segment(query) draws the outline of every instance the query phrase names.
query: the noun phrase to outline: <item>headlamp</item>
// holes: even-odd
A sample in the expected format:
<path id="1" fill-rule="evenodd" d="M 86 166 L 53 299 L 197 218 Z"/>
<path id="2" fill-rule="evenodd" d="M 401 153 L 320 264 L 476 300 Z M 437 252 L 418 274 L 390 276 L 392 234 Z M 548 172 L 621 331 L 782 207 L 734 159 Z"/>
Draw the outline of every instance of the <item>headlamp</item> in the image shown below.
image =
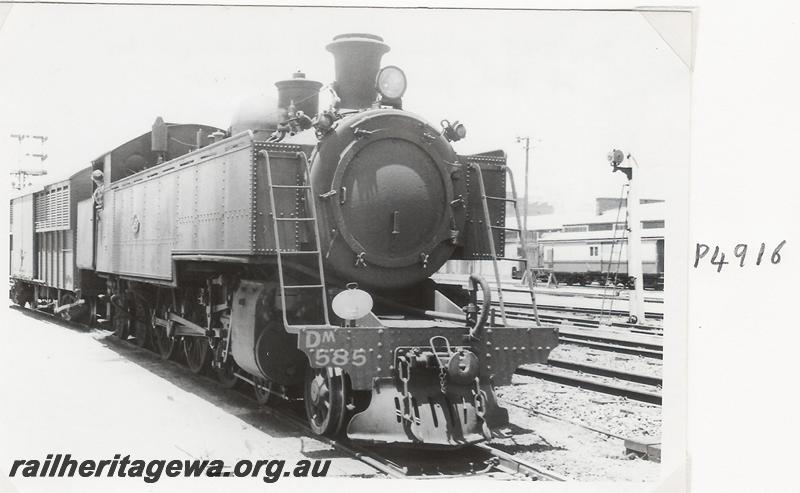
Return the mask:
<path id="1" fill-rule="evenodd" d="M 368 293 L 357 288 L 357 284 L 351 283 L 347 285 L 347 289 L 337 294 L 332 300 L 331 307 L 335 314 L 342 319 L 346 321 L 351 321 L 359 319 L 365 316 L 372 310 L 373 304 L 373 299 Z"/>
<path id="2" fill-rule="evenodd" d="M 376 78 L 376 89 L 383 98 L 391 100 L 399 100 L 403 95 L 407 86 L 407 80 L 405 74 L 399 67 L 393 66 L 386 66 L 379 71 Z"/>

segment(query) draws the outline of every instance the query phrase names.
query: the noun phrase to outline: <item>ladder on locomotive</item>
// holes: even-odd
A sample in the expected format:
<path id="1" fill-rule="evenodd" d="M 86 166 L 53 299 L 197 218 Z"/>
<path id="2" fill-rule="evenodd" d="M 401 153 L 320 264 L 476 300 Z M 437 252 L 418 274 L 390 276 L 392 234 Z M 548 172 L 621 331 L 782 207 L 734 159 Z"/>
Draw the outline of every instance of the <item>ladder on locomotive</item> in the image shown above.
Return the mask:
<path id="1" fill-rule="evenodd" d="M 524 278 L 526 278 L 530 294 L 534 317 L 537 326 L 541 326 L 537 306 L 534 288 L 535 284 L 535 275 L 529 264 L 527 242 L 527 230 L 523 228 L 520 215 L 514 178 L 511 169 L 505 165 L 498 165 L 506 174 L 511 186 L 511 198 L 505 197 L 487 196 L 481 166 L 477 163 L 469 163 L 476 172 L 484 215 L 484 220 L 496 284 L 501 315 L 503 325 L 507 325 L 507 321 L 503 293 L 499 271 L 498 261 L 512 261 L 525 264 Z M 518 232 L 523 252 L 523 258 L 498 257 L 494 241 L 494 230 L 513 231 Z M 492 225 L 488 204 L 488 200 L 501 201 L 513 204 L 518 228 L 512 228 Z"/>
<path id="2" fill-rule="evenodd" d="M 310 172 L 307 159 L 303 152 L 297 151 L 297 158 L 300 162 L 300 171 L 302 175 L 301 184 L 288 185 L 282 184 L 275 184 L 272 169 L 272 165 L 267 151 L 263 150 L 259 152 L 265 161 L 272 221 L 277 261 L 282 313 L 285 328 L 290 332 L 295 332 L 301 328 L 330 328 L 328 304 L 321 249 L 315 197 L 311 183 Z M 296 290 L 312 290 L 319 290 L 323 319 L 322 323 L 314 324 L 290 324 L 287 316 L 286 301 L 287 291 Z M 319 284 L 304 284 L 286 285 L 284 275 L 283 256 L 303 256 L 305 255 L 315 255 Z M 287 250 L 282 246 L 279 226 L 279 222 L 306 222 L 311 223 L 312 250 Z M 294 190 L 305 194 L 305 207 L 308 217 L 279 217 L 275 214 L 276 208 L 275 191 L 279 189 L 288 190 Z"/>

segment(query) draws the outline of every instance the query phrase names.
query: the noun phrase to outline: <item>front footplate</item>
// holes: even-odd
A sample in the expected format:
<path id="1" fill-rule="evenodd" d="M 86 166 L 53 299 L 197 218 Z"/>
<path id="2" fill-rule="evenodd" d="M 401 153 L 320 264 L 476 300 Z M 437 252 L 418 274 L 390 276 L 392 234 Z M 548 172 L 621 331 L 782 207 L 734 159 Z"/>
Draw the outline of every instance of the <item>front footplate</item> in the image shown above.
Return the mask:
<path id="1" fill-rule="evenodd" d="M 466 445 L 487 440 L 492 437 L 492 431 L 508 424 L 508 412 L 497 405 L 492 387 L 488 384 L 480 385 L 482 403 L 475 407 L 476 386 L 447 385 L 446 393 L 442 393 L 438 378 L 421 371 L 419 376 L 412 370 L 405 394 L 403 383 L 390 378 L 376 380 L 368 408 L 352 417 L 347 429 L 347 436 L 353 440 L 375 443 L 402 443 L 418 445 L 450 447 Z"/>
<path id="2" fill-rule="evenodd" d="M 465 328 L 447 326 L 442 328 L 432 325 L 428 327 L 359 327 L 301 328 L 298 332 L 298 348 L 306 354 L 312 368 L 336 367 L 348 374 L 354 390 L 371 390 L 375 379 L 391 378 L 397 375 L 395 352 L 398 347 L 411 347 L 428 348 L 432 337 L 437 337 L 437 345 L 445 346 L 444 341 L 451 347 L 468 347 L 480 360 L 479 371 L 480 381 L 500 386 L 509 384 L 514 371 L 521 365 L 533 363 L 546 363 L 550 352 L 558 343 L 558 327 L 553 325 L 514 327 L 485 327 L 479 339 L 470 339 Z"/>
<path id="3" fill-rule="evenodd" d="M 311 368 L 335 367 L 347 374 L 350 390 L 369 392 L 371 399 L 366 408 L 356 413 L 349 422 L 347 433 L 352 440 L 374 442 L 453 447 L 487 440 L 508 422 L 507 411 L 499 407 L 494 396 L 493 387 L 511 384 L 512 375 L 519 366 L 532 363 L 546 363 L 550 352 L 558 343 L 558 328 L 552 325 L 534 326 L 486 327 L 477 338 L 469 337 L 467 328 L 448 325 L 438 326 L 433 321 L 430 326 L 303 328 L 298 332 L 298 348 L 307 355 Z"/>

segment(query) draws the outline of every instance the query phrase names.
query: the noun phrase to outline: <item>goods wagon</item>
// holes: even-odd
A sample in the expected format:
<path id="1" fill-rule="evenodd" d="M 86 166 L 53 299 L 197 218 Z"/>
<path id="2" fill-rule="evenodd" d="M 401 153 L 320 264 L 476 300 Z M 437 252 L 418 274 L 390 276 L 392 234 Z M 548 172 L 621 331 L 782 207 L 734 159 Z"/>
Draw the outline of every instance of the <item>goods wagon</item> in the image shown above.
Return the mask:
<path id="1" fill-rule="evenodd" d="M 21 304 L 42 300 L 56 308 L 62 305 L 73 303 L 79 299 L 82 290 L 91 295 L 101 288 L 96 277 L 92 271 L 86 271 L 78 266 L 76 259 L 78 248 L 78 203 L 92 195 L 91 168 L 85 168 L 65 180 L 44 186 L 41 190 L 11 200 L 11 278 L 15 285 L 12 291 L 13 299 Z"/>

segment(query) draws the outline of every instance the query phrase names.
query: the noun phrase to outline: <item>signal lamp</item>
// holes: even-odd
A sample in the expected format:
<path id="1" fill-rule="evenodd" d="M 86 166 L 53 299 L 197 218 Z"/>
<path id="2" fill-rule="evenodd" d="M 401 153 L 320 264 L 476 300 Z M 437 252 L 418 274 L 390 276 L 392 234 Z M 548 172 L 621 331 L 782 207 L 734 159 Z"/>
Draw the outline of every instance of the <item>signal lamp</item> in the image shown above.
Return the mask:
<path id="1" fill-rule="evenodd" d="M 625 157 L 623 152 L 619 150 L 615 149 L 611 151 L 607 155 L 608 160 L 614 167 L 618 167 L 623 161 Z"/>

